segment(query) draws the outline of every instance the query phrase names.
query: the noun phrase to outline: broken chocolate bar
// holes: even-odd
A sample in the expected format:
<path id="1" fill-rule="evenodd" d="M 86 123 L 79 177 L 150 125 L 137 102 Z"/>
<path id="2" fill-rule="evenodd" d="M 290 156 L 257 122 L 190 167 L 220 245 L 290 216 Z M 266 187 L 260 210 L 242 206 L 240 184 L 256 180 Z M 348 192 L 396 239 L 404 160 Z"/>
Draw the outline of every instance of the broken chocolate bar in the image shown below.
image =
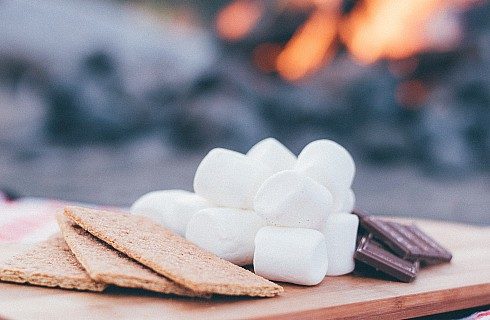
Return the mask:
<path id="1" fill-rule="evenodd" d="M 373 216 L 363 216 L 360 222 L 361 226 L 375 237 L 380 240 L 402 258 L 411 261 L 419 261 L 432 263 L 441 262 L 447 262 L 451 260 L 452 256 L 448 251 L 441 246 L 434 240 L 424 233 L 414 225 L 408 226 L 393 222 L 383 220 Z"/>
<path id="2" fill-rule="evenodd" d="M 403 282 L 410 282 L 414 280 L 419 268 L 419 263 L 407 261 L 393 254 L 382 247 L 382 245 L 374 241 L 371 236 L 367 235 L 362 237 L 354 255 L 355 259 L 387 274 Z"/>

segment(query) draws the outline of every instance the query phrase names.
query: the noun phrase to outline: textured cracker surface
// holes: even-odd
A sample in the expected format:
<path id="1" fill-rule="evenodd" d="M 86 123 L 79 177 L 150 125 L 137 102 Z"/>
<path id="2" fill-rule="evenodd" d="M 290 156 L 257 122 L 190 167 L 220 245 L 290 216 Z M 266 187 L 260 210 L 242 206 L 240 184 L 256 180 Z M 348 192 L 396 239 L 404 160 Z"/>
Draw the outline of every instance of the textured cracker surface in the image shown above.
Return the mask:
<path id="1" fill-rule="evenodd" d="M 71 289 L 95 291 L 103 291 L 107 285 L 92 280 L 79 263 L 72 253 L 61 235 L 58 234 L 36 245 L 24 253 L 19 254 L 4 262 L 0 266 L 0 280 L 4 281 L 22 283 L 27 283 L 35 285 L 51 287 L 59 287 L 67 289 Z"/>
<path id="2" fill-rule="evenodd" d="M 196 293 L 179 285 L 172 281 L 158 274 L 101 241 L 96 238 L 73 222 L 72 220 L 59 213 L 57 220 L 64 238 L 70 249 L 92 279 L 96 281 L 123 287 L 136 288 L 140 288 L 167 294 L 169 293 L 178 295 L 191 296 L 196 296 Z"/>
<path id="3" fill-rule="evenodd" d="M 65 215 L 96 237 L 160 274 L 194 291 L 202 293 L 212 293 L 228 295 L 243 295 L 265 297 L 275 296 L 283 291 L 282 287 L 251 272 L 235 265 L 199 248 L 190 242 L 143 216 L 124 214 L 116 214 L 111 212 L 72 206 L 65 208 Z"/>

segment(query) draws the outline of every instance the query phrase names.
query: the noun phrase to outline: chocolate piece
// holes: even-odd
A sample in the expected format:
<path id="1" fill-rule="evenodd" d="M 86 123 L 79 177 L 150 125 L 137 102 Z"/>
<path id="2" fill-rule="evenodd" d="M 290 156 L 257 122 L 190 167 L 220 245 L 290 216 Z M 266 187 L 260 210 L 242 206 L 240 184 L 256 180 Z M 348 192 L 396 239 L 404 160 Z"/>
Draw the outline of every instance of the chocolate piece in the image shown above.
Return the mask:
<path id="1" fill-rule="evenodd" d="M 398 255 L 403 258 L 410 261 L 420 261 L 433 263 L 438 262 L 446 262 L 451 260 L 451 254 L 434 240 L 424 233 L 414 225 L 410 226 L 403 225 L 395 222 L 385 221 L 373 216 L 366 216 L 361 219 L 361 227 L 373 234 L 374 237 L 380 240 L 390 248 Z"/>
<path id="2" fill-rule="evenodd" d="M 452 258 L 452 254 L 433 239 L 421 230 L 415 225 L 408 226 L 403 226 L 402 230 L 407 237 L 411 237 L 414 242 L 421 248 L 423 252 L 422 255 L 407 257 L 412 260 L 416 259 L 420 260 L 424 262 L 432 263 L 437 262 L 449 262 Z"/>
<path id="3" fill-rule="evenodd" d="M 385 249 L 371 238 L 373 237 L 369 235 L 367 236 L 363 236 L 356 250 L 354 257 L 356 260 L 360 261 L 397 279 L 404 282 L 410 282 L 415 279 L 419 266 L 419 262 L 409 262 L 393 254 Z"/>
<path id="4" fill-rule="evenodd" d="M 360 260 L 355 260 L 355 268 L 353 272 L 353 274 L 363 277 L 375 278 L 376 279 L 391 281 L 399 281 L 399 280 L 371 266 L 359 261 Z"/>
<path id="5" fill-rule="evenodd" d="M 361 224 L 364 229 L 373 234 L 374 237 L 380 240 L 397 254 L 401 257 L 405 258 L 410 255 L 422 253 L 417 246 L 416 246 L 404 235 L 400 231 L 397 226 L 398 224 L 388 222 L 380 219 L 374 216 L 370 216 L 362 219 Z"/>

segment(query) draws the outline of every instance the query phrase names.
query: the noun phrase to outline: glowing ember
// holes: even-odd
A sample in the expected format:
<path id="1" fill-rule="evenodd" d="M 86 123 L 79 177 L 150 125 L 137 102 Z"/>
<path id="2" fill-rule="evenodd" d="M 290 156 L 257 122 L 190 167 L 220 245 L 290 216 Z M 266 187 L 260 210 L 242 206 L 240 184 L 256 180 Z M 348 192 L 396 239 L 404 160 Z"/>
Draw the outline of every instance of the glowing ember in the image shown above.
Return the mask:
<path id="1" fill-rule="evenodd" d="M 247 36 L 257 23 L 263 12 L 263 7 L 260 1 L 255 1 L 237 0 L 227 6 L 220 11 L 216 19 L 216 28 L 219 36 L 226 40 L 235 41 L 239 40 Z"/>
<path id="2" fill-rule="evenodd" d="M 330 10 L 321 10 L 319 9 L 311 15 L 302 27 L 300 27 L 286 45 L 284 49 L 278 57 L 277 62 L 277 69 L 280 75 L 289 81 L 297 80 L 318 69 L 327 60 L 333 56 L 332 46 L 337 30 L 337 16 L 332 14 Z"/>
<path id="3" fill-rule="evenodd" d="M 411 80 L 400 83 L 396 90 L 395 95 L 396 99 L 399 104 L 408 108 L 414 108 L 422 105 L 426 100 L 428 96 L 428 89 L 422 81 L 418 80 Z"/>
<path id="4" fill-rule="evenodd" d="M 261 43 L 253 50 L 252 57 L 254 63 L 260 70 L 264 72 L 269 73 L 276 71 L 276 60 L 282 49 L 281 45 L 274 43 Z"/>

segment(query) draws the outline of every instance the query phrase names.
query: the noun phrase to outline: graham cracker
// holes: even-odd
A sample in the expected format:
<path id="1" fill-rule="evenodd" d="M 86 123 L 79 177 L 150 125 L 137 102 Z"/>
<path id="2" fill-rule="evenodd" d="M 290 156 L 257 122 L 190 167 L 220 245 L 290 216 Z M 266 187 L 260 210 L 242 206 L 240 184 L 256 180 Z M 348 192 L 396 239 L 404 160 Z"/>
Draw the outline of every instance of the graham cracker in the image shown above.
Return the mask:
<path id="1" fill-rule="evenodd" d="M 60 234 L 56 234 L 47 240 L 40 243 L 23 253 L 19 254 L 4 262 L 0 266 L 0 280 L 10 282 L 23 283 L 27 283 L 40 286 L 65 288 L 70 289 L 96 291 L 102 291 L 106 288 L 105 284 L 92 280 L 71 252 L 63 238 Z"/>
<path id="2" fill-rule="evenodd" d="M 57 215 L 57 220 L 64 238 L 72 252 L 92 279 L 99 282 L 116 285 L 121 287 L 140 288 L 166 294 L 173 294 L 185 296 L 201 296 L 196 293 L 179 285 L 172 281 L 158 274 L 118 251 L 96 238 L 61 213 Z"/>
<path id="3" fill-rule="evenodd" d="M 135 260 L 181 285 L 196 292 L 208 294 L 241 295 L 264 297 L 274 296 L 283 291 L 282 287 L 251 272 L 218 257 L 202 249 L 144 216 L 134 215 L 71 206 L 65 208 L 64 214 L 93 235 L 107 243 L 119 251 L 124 253 Z"/>

